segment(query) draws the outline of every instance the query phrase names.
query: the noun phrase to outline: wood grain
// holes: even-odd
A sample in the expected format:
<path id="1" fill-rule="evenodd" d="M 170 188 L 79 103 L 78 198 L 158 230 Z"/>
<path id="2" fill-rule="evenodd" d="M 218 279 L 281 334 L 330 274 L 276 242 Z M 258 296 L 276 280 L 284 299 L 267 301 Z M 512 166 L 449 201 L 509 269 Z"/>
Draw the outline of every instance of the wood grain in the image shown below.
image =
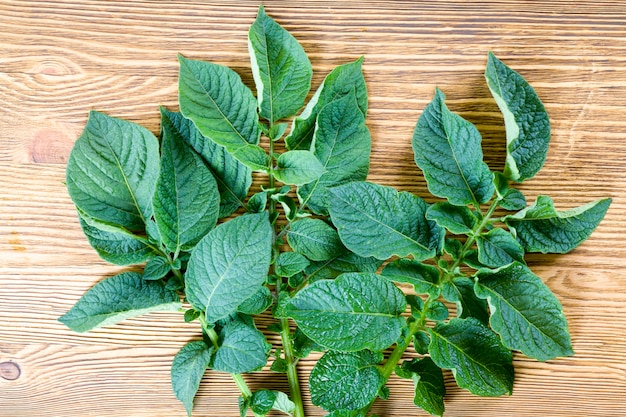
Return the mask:
<path id="1" fill-rule="evenodd" d="M 456 388 L 448 373 L 447 416 L 626 416 L 626 219 L 626 184 L 622 178 L 626 163 L 626 1 L 552 2 L 264 1 L 267 12 L 299 38 L 315 67 L 314 86 L 335 66 L 362 56 L 370 97 L 368 124 L 374 138 L 370 179 L 427 197 L 425 182 L 413 162 L 410 139 L 416 121 L 438 85 L 447 95 L 449 107 L 476 124 L 483 135 L 486 159 L 492 168 L 502 168 L 504 155 L 502 118 L 484 82 L 483 71 L 489 49 L 525 76 L 537 90 L 551 117 L 553 136 L 545 169 L 521 187 L 531 201 L 539 194 L 552 195 L 558 208 L 570 208 L 607 195 L 615 199 L 605 220 L 589 240 L 568 256 L 529 256 L 529 264 L 557 294 L 568 318 L 576 356 L 542 363 L 516 355 L 516 379 L 513 397 L 480 399 Z M 56 321 L 92 284 L 121 270 L 100 260 L 84 239 L 63 183 L 66 159 L 92 108 L 137 122 L 156 132 L 159 124 L 158 105 L 177 108 L 177 53 L 231 66 L 251 85 L 246 31 L 256 15 L 257 1 L 25 1 L 0 0 L 0 343 L 0 416 L 184 416 L 184 411 L 171 392 L 168 373 L 172 357 L 185 342 L 198 336 L 196 326 L 183 324 L 178 314 L 151 314 L 82 335 L 70 332 Z M 237 389 L 228 376 L 208 372 L 201 386 L 195 413 L 199 416 L 237 416 Z M 412 406 L 411 381 L 390 380 L 391 398 L 373 409 L 381 416 L 425 415 Z M 264 372 L 245 376 L 253 387 L 288 388 L 283 376 Z M 315 358 L 301 362 L 302 378 L 306 378 Z M 324 413 L 307 402 L 307 415 L 321 417 Z"/>

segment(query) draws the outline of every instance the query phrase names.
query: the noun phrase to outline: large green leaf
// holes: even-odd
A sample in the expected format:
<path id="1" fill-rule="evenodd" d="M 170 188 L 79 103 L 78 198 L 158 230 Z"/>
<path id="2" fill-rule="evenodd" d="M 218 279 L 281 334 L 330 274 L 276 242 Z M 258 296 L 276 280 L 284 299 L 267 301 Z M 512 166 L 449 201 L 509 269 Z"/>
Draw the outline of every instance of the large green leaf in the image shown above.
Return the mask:
<path id="1" fill-rule="evenodd" d="M 454 376 L 459 386 L 468 390 L 474 394 L 482 396 L 498 396 L 512 392 L 514 373 L 512 363 L 512 355 L 509 349 L 503 346 L 498 336 L 491 330 L 475 318 L 452 318 L 448 324 L 439 323 L 434 329 L 429 329 L 431 340 L 429 351 L 432 360 L 441 368 L 452 370 Z"/>
<path id="2" fill-rule="evenodd" d="M 373 256 L 379 259 L 386 259 L 394 255 L 402 257 L 411 255 L 418 260 L 423 260 L 434 256 L 442 242 L 445 231 L 434 223 L 427 220 L 425 216 L 428 205 L 422 199 L 407 192 L 397 192 L 394 188 L 366 182 L 354 182 L 329 190 L 331 220 L 337 228 L 340 238 L 347 248 L 363 257 Z"/>
<path id="3" fill-rule="evenodd" d="M 401 315 L 407 306 L 403 293 L 392 283 L 372 273 L 344 273 L 334 280 L 319 280 L 299 291 L 286 307 L 286 314 L 294 319 L 302 331 L 315 342 L 328 348 L 341 351 L 355 351 L 366 349 L 377 351 L 384 349 L 396 341 L 400 334 L 404 321 Z"/>
<path id="4" fill-rule="evenodd" d="M 442 416 L 445 410 L 444 399 L 446 392 L 443 374 L 440 368 L 428 356 L 420 359 L 415 359 L 403 362 L 401 366 L 396 369 L 396 373 L 403 378 L 409 378 L 413 380 L 415 391 L 414 401 L 415 405 L 434 415 Z"/>
<path id="5" fill-rule="evenodd" d="M 180 66 L 179 81 L 179 99 L 181 112 L 187 118 L 191 119 L 202 134 L 228 150 L 233 157 L 254 170 L 266 171 L 269 163 L 268 156 L 263 149 L 258 146 L 260 135 L 259 123 L 257 111 L 257 103 L 252 93 L 243 83 L 237 73 L 225 66 L 207 62 L 186 59 L 179 55 Z"/>
<path id="6" fill-rule="evenodd" d="M 333 101 L 322 109 L 318 116 L 312 148 L 313 152 L 322 164 L 326 172 L 316 180 L 299 187 L 297 191 L 303 207 L 308 206 L 314 213 L 324 215 L 328 213 L 328 189 L 352 181 L 361 181 L 366 178 L 369 168 L 369 159 L 371 147 L 371 140 L 369 131 L 365 123 L 365 119 L 356 99 L 355 94 L 351 92 L 343 97 Z"/>
<path id="7" fill-rule="evenodd" d="M 75 332 L 85 332 L 97 327 L 101 327 L 117 323 L 125 319 L 156 311 L 176 311 L 182 306 L 178 294 L 174 291 L 167 290 L 161 281 L 145 281 L 140 274 L 133 272 L 125 272 L 101 281 L 85 293 L 67 313 L 60 317 L 59 321 Z"/>
<path id="8" fill-rule="evenodd" d="M 264 7 L 260 5 L 257 17 L 249 31 L 248 46 L 250 53 L 253 74 L 256 86 L 260 115 L 269 121 L 271 125 L 280 119 L 294 115 L 303 105 L 311 86 L 312 70 L 311 64 L 302 47 L 292 35 L 265 13 Z"/>
<path id="9" fill-rule="evenodd" d="M 192 416 L 193 400 L 198 390 L 202 378 L 209 364 L 214 348 L 208 346 L 202 341 L 192 341 L 183 346 L 174 358 L 171 368 L 171 382 L 175 396 L 184 404 L 188 417 Z"/>
<path id="10" fill-rule="evenodd" d="M 312 403 L 327 410 L 357 410 L 367 405 L 376 398 L 379 391 L 385 381 L 378 368 L 378 364 L 382 361 L 383 355 L 378 352 L 374 353 L 367 350 L 363 350 L 355 352 L 341 352 L 329 351 L 320 358 L 312 369 L 309 382 Z"/>
<path id="11" fill-rule="evenodd" d="M 312 152 L 303 150 L 295 150 L 282 153 L 277 159 L 277 165 L 273 172 L 276 179 L 286 184 L 297 185 L 301 186 L 316 180 L 325 173 L 325 168 L 316 156 Z"/>
<path id="12" fill-rule="evenodd" d="M 555 210 L 553 202 L 550 197 L 539 195 L 534 204 L 514 214 L 505 217 L 504 222 L 513 229 L 518 239 L 526 251 L 531 252 L 554 253 L 565 253 L 571 251 L 588 238 L 604 217 L 612 200 L 610 198 L 597 200 L 580 207 L 559 212 Z"/>
<path id="13" fill-rule="evenodd" d="M 353 62 L 335 67 L 325 78 L 323 82 L 309 102 L 304 110 L 298 117 L 294 119 L 290 133 L 285 140 L 287 148 L 293 150 L 299 149 L 304 150 L 309 150 L 312 144 L 317 118 L 320 111 L 329 103 L 354 91 L 358 106 L 364 117 L 366 117 L 368 104 L 367 90 L 362 71 L 362 66 L 363 58 L 360 58 Z"/>
<path id="14" fill-rule="evenodd" d="M 235 320 L 225 325 L 219 332 L 219 347 L 215 353 L 212 361 L 210 365 L 212 369 L 219 371 L 230 373 L 243 373 L 250 372 L 261 369 L 266 363 L 269 352 L 271 346 L 267 343 L 264 335 L 252 325 L 249 325 L 239 320 Z"/>
<path id="15" fill-rule="evenodd" d="M 219 193 L 215 179 L 200 157 L 185 141 L 171 118 L 172 114 L 163 108 L 161 111 L 162 119 L 161 169 L 153 200 L 154 216 L 160 234 L 161 240 L 169 251 L 176 252 L 183 250 L 190 250 L 209 231 L 215 227 L 218 218 L 219 208 Z"/>
<path id="16" fill-rule="evenodd" d="M 415 161 L 418 166 L 423 172 L 429 189 L 432 194 L 447 199 L 451 204 L 461 206 L 472 204 L 485 203 L 491 198 L 495 190 L 493 175 L 483 160 L 480 134 L 474 125 L 449 110 L 444 101 L 446 96 L 437 88 L 434 98 L 421 115 L 415 128 L 412 143 Z"/>
<path id="17" fill-rule="evenodd" d="M 517 262 L 505 267 L 494 271 L 484 270 L 478 272 L 475 291 L 478 296 L 488 301 L 491 311 L 490 324 L 493 330 L 500 334 L 503 341 L 510 349 L 519 350 L 527 356 L 543 361 L 560 356 L 567 356 L 573 354 L 567 323 L 560 304 L 558 300 L 546 285 L 526 266 Z"/>
<path id="18" fill-rule="evenodd" d="M 490 90 L 504 117 L 506 131 L 507 153 L 504 175 L 509 179 L 520 182 L 532 177 L 542 168 L 546 158 L 550 137 L 550 124 L 548 115 L 542 103 L 534 90 L 521 75 L 504 64 L 490 52 L 485 73 L 485 77 Z"/>
<path id="19" fill-rule="evenodd" d="M 314 261 L 324 261 L 332 259 L 346 251 L 342 244 L 338 234 L 336 230 L 321 219 L 303 218 L 291 223 L 287 236 L 288 241 L 294 252 L 299 253 Z"/>
<path id="20" fill-rule="evenodd" d="M 175 134 L 180 136 L 201 156 L 215 178 L 220 194 L 220 218 L 229 216 L 239 207 L 243 205 L 252 181 L 251 170 L 231 156 L 229 152 L 222 146 L 203 136 L 195 126 L 192 121 L 183 117 L 181 113 L 173 112 L 167 112 L 171 128 Z"/>
<path id="21" fill-rule="evenodd" d="M 74 145 L 69 158 L 66 171 L 66 180 L 69 194 L 78 209 L 89 216 L 100 221 L 118 225 L 132 231 L 144 231 L 146 222 L 152 212 L 152 199 L 159 171 L 159 147 L 157 138 L 146 129 L 136 124 L 109 116 L 92 110 L 85 129 Z"/>
<path id="22" fill-rule="evenodd" d="M 143 262 L 155 255 L 154 250 L 142 239 L 122 227 L 118 227 L 104 224 L 93 219 L 84 214 L 79 212 L 79 219 L 83 232 L 91 246 L 95 249 L 99 256 L 108 262 L 118 265 L 125 265 L 138 264 Z"/>
<path id="23" fill-rule="evenodd" d="M 234 312 L 241 303 L 253 295 L 265 281 L 270 263 L 273 234 L 266 211 L 262 213 L 242 215 L 218 226 L 207 234 L 193 249 L 185 276 L 186 292 L 187 298 L 197 311 L 205 311 L 207 320 L 212 323 Z"/>

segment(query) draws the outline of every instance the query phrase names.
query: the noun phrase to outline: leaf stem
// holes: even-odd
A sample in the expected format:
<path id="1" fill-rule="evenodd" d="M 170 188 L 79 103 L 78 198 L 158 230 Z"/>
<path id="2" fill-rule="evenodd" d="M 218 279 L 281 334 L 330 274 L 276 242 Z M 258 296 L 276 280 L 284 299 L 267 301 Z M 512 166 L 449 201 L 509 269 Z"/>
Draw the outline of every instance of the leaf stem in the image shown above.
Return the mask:
<path id="1" fill-rule="evenodd" d="M 294 417 L 305 417 L 302 397 L 297 369 L 297 362 L 293 352 L 293 347 L 289 325 L 289 321 L 285 318 L 280 319 L 281 330 L 280 334 L 283 346 L 284 353 L 287 364 L 287 377 L 290 390 L 291 398 L 295 405 Z"/>
<path id="2" fill-rule="evenodd" d="M 417 332 L 425 328 L 426 318 L 426 313 L 435 298 L 429 297 L 425 302 L 420 315 L 420 318 L 410 323 L 408 331 L 402 342 L 397 344 L 385 363 L 381 370 L 381 374 L 383 378 L 384 383 L 386 383 L 396 368 L 403 355 L 410 344 L 412 339 Z M 363 415 L 364 415 L 365 417 L 377 399 L 373 399 L 369 404 L 358 411 Z"/>

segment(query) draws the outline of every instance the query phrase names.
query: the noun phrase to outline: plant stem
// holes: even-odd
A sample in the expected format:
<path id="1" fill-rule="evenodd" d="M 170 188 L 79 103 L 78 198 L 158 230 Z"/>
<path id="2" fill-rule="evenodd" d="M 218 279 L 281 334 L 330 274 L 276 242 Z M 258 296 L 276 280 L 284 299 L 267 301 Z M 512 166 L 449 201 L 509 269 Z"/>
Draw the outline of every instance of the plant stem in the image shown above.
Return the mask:
<path id="1" fill-rule="evenodd" d="M 286 362 L 287 362 L 287 377 L 290 390 L 291 400 L 295 403 L 294 417 L 305 417 L 302 397 L 297 369 L 297 362 L 293 352 L 293 347 L 289 325 L 289 321 L 285 318 L 280 318 L 281 329 L 280 333 Z"/>
<path id="2" fill-rule="evenodd" d="M 410 323 L 408 331 L 402 342 L 397 344 L 385 363 L 381 370 L 381 374 L 383 378 L 385 384 L 394 371 L 397 365 L 410 344 L 412 339 L 417 332 L 425 328 L 426 314 L 430 305 L 436 298 L 429 297 L 425 302 L 419 318 L 411 323 Z M 377 399 L 373 399 L 369 404 L 358 411 L 365 416 L 369 411 Z"/>

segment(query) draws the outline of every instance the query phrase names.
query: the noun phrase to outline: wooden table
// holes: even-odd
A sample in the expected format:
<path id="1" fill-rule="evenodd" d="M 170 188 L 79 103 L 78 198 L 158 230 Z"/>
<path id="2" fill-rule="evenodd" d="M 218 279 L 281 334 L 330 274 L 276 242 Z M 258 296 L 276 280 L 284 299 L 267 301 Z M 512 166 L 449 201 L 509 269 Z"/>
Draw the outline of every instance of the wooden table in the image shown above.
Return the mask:
<path id="1" fill-rule="evenodd" d="M 610 195 L 614 200 L 605 220 L 589 240 L 568 256 L 528 256 L 529 264 L 559 296 L 569 321 L 576 356 L 542 363 L 516 355 L 516 380 L 512 397 L 482 399 L 456 388 L 448 372 L 448 416 L 626 416 L 626 181 L 626 1 L 535 2 L 265 1 L 266 11 L 298 37 L 315 67 L 314 88 L 334 66 L 365 56 L 364 70 L 370 94 L 369 126 L 374 139 L 370 180 L 427 196 L 424 180 L 414 164 L 410 142 L 414 124 L 438 85 L 447 95 L 449 108 L 477 124 L 484 137 L 486 160 L 494 170 L 503 167 L 503 121 L 483 79 L 487 50 L 523 74 L 536 89 L 551 116 L 553 135 L 545 168 L 522 188 L 532 202 L 537 194 L 551 194 L 560 210 Z M 257 1 L 50 1 L 0 0 L 0 377 L 0 416 L 184 416 L 184 409 L 170 391 L 169 368 L 172 357 L 186 341 L 197 336 L 197 324 L 185 325 L 178 314 L 152 314 L 83 335 L 73 333 L 56 321 L 94 283 L 121 270 L 100 260 L 83 236 L 63 182 L 67 157 L 92 108 L 140 123 L 156 133 L 159 128 L 159 104 L 177 109 L 177 53 L 232 66 L 251 85 L 246 33 L 256 14 Z M 237 416 L 237 388 L 227 375 L 207 374 L 196 402 L 196 416 Z M 391 399 L 374 407 L 381 416 L 424 415 L 412 406 L 412 382 L 391 379 Z M 265 372 L 245 377 L 253 387 L 268 386 L 287 390 L 283 376 Z M 307 403 L 308 415 L 323 416 L 323 412 Z M 302 362 L 303 379 L 314 362 Z"/>

